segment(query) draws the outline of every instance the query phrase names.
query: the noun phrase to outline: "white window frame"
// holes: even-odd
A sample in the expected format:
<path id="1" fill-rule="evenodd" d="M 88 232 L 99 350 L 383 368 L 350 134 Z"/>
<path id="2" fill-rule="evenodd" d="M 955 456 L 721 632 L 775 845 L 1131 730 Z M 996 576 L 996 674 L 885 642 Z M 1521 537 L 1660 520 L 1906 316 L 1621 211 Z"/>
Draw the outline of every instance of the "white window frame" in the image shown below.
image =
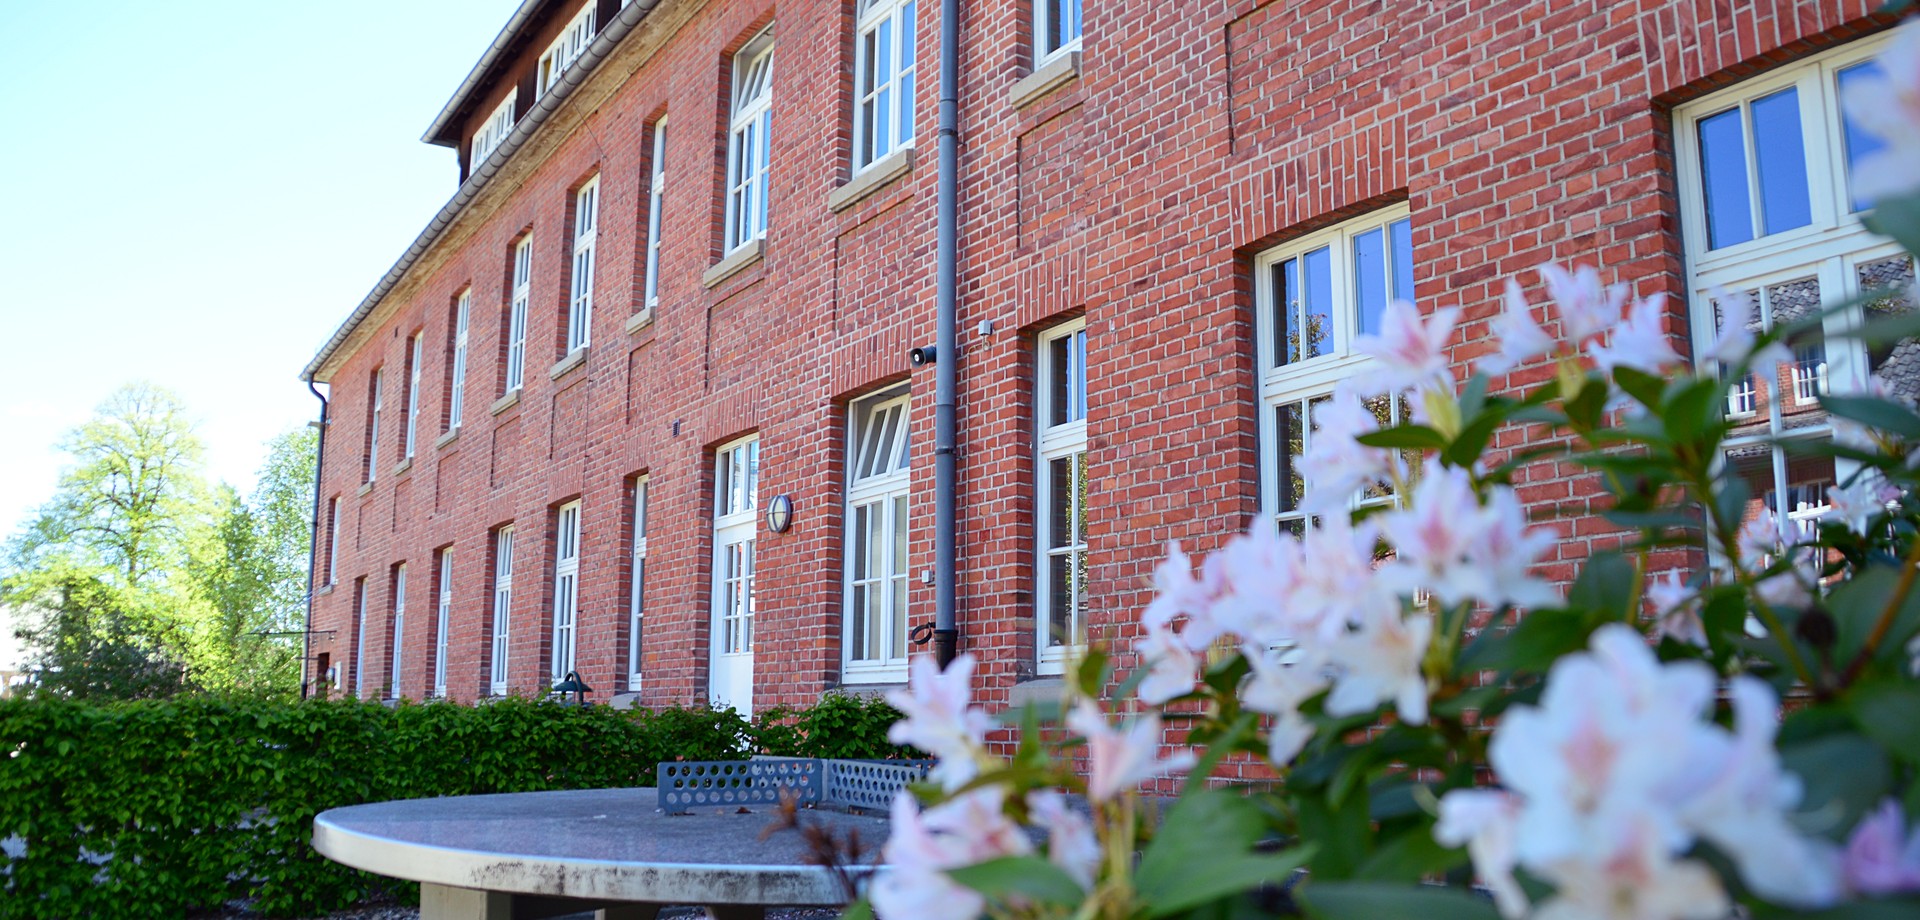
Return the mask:
<path id="1" fill-rule="evenodd" d="M 553 41 L 539 59 L 536 70 L 536 97 L 543 96 L 553 88 L 565 73 L 589 47 L 596 33 L 596 16 L 597 2 L 589 0 Z"/>
<path id="2" fill-rule="evenodd" d="M 760 442 L 757 434 L 724 445 L 716 451 L 716 488 L 713 603 L 722 614 L 717 619 L 726 626 L 712 639 L 715 649 L 724 655 L 752 652 L 754 645 L 754 581 L 758 514 L 757 493 Z M 728 552 L 740 546 L 740 565 L 729 568 Z"/>
<path id="3" fill-rule="evenodd" d="M 856 22 L 855 61 L 854 168 L 857 172 L 896 151 L 912 146 L 914 135 L 914 95 L 917 71 L 915 24 L 916 0 L 861 0 Z M 885 64 L 884 71 L 876 69 L 875 52 L 880 54 Z M 886 128 L 884 141 L 876 141 L 877 126 Z"/>
<path id="4" fill-rule="evenodd" d="M 1082 44 L 1082 0 L 1033 0 L 1034 22 L 1034 58 L 1036 67 L 1064 54 L 1079 50 Z M 1052 42 L 1055 20 L 1061 20 L 1062 27 L 1060 41 Z"/>
<path id="5" fill-rule="evenodd" d="M 573 246 L 566 351 L 571 354 L 590 345 L 591 332 L 599 192 L 600 181 L 597 175 L 580 186 L 575 195 Z"/>
<path id="6" fill-rule="evenodd" d="M 433 682 L 432 695 L 437 698 L 447 697 L 447 656 L 449 644 L 449 633 L 453 595 L 453 552 L 451 547 L 440 551 L 438 596 L 437 601 Z"/>
<path id="7" fill-rule="evenodd" d="M 1064 539 L 1053 533 L 1052 512 L 1055 491 L 1064 484 L 1055 482 L 1051 469 L 1053 462 L 1065 459 L 1076 476 L 1088 477 L 1086 340 L 1087 324 L 1083 318 L 1056 325 L 1039 336 L 1035 402 L 1035 641 L 1038 674 L 1063 674 L 1066 662 L 1085 648 L 1087 602 L 1086 587 L 1087 543 L 1085 539 L 1086 508 L 1081 496 L 1091 490 L 1068 482 L 1070 532 Z M 1051 586 L 1052 567 L 1057 556 L 1065 558 L 1072 589 L 1068 592 L 1065 616 L 1068 642 L 1054 644 L 1051 627 L 1055 616 Z M 1064 375 L 1067 385 L 1067 404 L 1063 407 L 1056 405 L 1053 383 Z M 1053 354 L 1055 343 L 1067 340 L 1067 362 L 1063 368 Z M 1063 410 L 1065 421 L 1052 423 L 1056 408 Z"/>
<path id="8" fill-rule="evenodd" d="M 380 426 L 383 405 L 383 368 L 376 368 L 372 373 L 370 384 L 369 425 L 367 456 L 366 482 L 371 483 L 377 480 L 379 467 Z"/>
<path id="9" fill-rule="evenodd" d="M 856 401 L 848 408 L 843 559 L 843 682 L 850 683 L 900 682 L 906 679 L 909 647 L 907 641 L 910 619 L 910 550 L 904 550 L 911 532 L 909 431 L 912 417 L 910 393 L 902 386 Z M 860 520 L 870 521 L 866 539 L 867 555 L 861 559 Z M 870 613 L 881 610 L 881 622 Z M 880 654 L 867 654 L 877 644 Z"/>
<path id="10" fill-rule="evenodd" d="M 550 675 L 553 683 L 560 683 L 568 673 L 576 670 L 576 648 L 581 546 L 581 502 L 577 500 L 560 506 L 555 513 L 555 559 L 552 592 L 552 634 Z"/>
<path id="11" fill-rule="evenodd" d="M 362 577 L 356 580 L 355 610 L 357 623 L 353 661 L 353 691 L 356 698 L 368 699 L 365 679 L 365 664 L 367 656 L 367 631 L 368 627 L 367 594 L 366 578 Z"/>
<path id="12" fill-rule="evenodd" d="M 643 635 L 645 604 L 645 568 L 647 552 L 647 522 L 649 477 L 643 475 L 635 478 L 632 501 L 631 561 L 629 601 L 629 634 L 627 692 L 639 692 L 642 686 L 643 672 Z"/>
<path id="13" fill-rule="evenodd" d="M 328 560 L 325 585 L 331 587 L 337 583 L 339 552 L 339 517 L 340 496 L 336 495 L 329 498 L 328 530 L 329 539 L 328 550 Z"/>
<path id="14" fill-rule="evenodd" d="M 1299 420 L 1310 438 L 1312 401 L 1331 394 L 1338 384 L 1365 371 L 1374 361 L 1353 349 L 1361 327 L 1353 243 L 1359 236 L 1381 231 L 1386 302 L 1412 299 L 1412 291 L 1401 290 L 1396 276 L 1392 227 L 1407 220 L 1411 239 L 1410 207 L 1400 202 L 1289 241 L 1260 254 L 1255 260 L 1257 393 L 1262 515 L 1282 527 L 1304 527 L 1308 516 L 1296 508 L 1282 508 L 1281 496 L 1292 488 L 1281 476 L 1280 453 L 1289 449 L 1275 416 L 1283 406 L 1303 407 L 1307 414 Z M 1276 290 L 1275 267 L 1323 249 L 1329 250 L 1329 328 L 1326 353 L 1281 364 L 1275 341 L 1280 326 L 1274 315 L 1283 292 Z M 1411 250 L 1407 259 L 1418 270 Z M 1356 505 L 1365 498 L 1356 494 Z"/>
<path id="15" fill-rule="evenodd" d="M 732 66 L 733 80 L 726 181 L 724 251 L 731 253 L 765 236 L 767 227 L 772 87 L 774 72 L 774 32 L 770 25 L 737 53 Z"/>
<path id="16" fill-rule="evenodd" d="M 1867 230 L 1853 208 L 1838 88 L 1838 72 L 1875 57 L 1891 43 L 1884 33 L 1836 47 L 1676 107 L 1673 114 L 1683 247 L 1686 256 L 1692 337 L 1697 344 L 1714 340 L 1719 319 L 1709 291 L 1759 292 L 1755 320 L 1765 326 L 1772 324 L 1769 292 L 1777 286 L 1808 279 L 1816 280 L 1824 304 L 1860 294 L 1859 267 L 1903 254 L 1900 246 Z M 1797 91 L 1811 220 L 1805 226 L 1763 235 L 1743 242 L 1709 249 L 1698 126 L 1701 120 L 1792 87 Z M 1769 453 L 1775 519 L 1783 534 L 1825 507 L 1787 508 L 1788 496 L 1803 494 L 1809 483 L 1791 473 L 1784 448 L 1775 445 L 1782 439 L 1831 439 L 1834 429 L 1823 419 L 1788 426 L 1785 411 L 1808 403 L 1787 397 L 1799 388 L 1797 360 L 1788 372 L 1795 386 L 1782 388 L 1780 368 L 1759 368 L 1745 381 L 1730 386 L 1728 416 L 1740 419 L 1743 406 L 1754 406 L 1747 416 L 1765 415 L 1765 430 L 1728 437 L 1728 451 L 1764 449 Z M 1858 307 L 1825 318 L 1822 329 L 1825 358 L 1816 387 L 1835 393 L 1864 393 L 1871 375 L 1866 350 L 1843 337 L 1865 320 Z M 1833 481 L 1845 481 L 1858 468 L 1850 460 L 1834 460 Z M 1749 150 L 1749 195 L 1758 196 L 1757 178 Z M 1752 394 L 1758 377 L 1759 405 L 1739 395 L 1743 384 Z"/>
<path id="17" fill-rule="evenodd" d="M 461 290 L 457 298 L 455 311 L 453 345 L 450 374 L 450 387 L 447 432 L 457 431 L 463 425 L 465 381 L 467 371 L 470 331 L 471 287 Z"/>
<path id="18" fill-rule="evenodd" d="M 528 233 L 517 242 L 514 249 L 507 337 L 506 394 L 518 391 L 524 383 L 527 323 L 531 284 L 532 234 Z"/>
<path id="19" fill-rule="evenodd" d="M 495 562 L 491 646 L 489 658 L 489 694 L 495 696 L 503 696 L 508 692 L 509 670 L 509 645 L 513 588 L 512 581 L 515 541 L 515 532 L 511 524 L 498 529 L 494 534 Z"/>
<path id="20" fill-rule="evenodd" d="M 487 158 L 504 143 L 515 125 L 518 87 L 512 87 L 501 103 L 475 133 L 470 148 L 469 172 L 476 171 Z"/>
<path id="21" fill-rule="evenodd" d="M 411 459 L 415 456 L 417 423 L 421 378 L 422 374 L 424 330 L 415 332 L 410 338 L 409 351 L 407 418 L 403 433 L 403 461 Z"/>
<path id="22" fill-rule="evenodd" d="M 659 303 L 659 270 L 662 240 L 664 192 L 666 185 L 665 161 L 667 118 L 663 116 L 655 122 L 653 133 L 644 290 L 644 311 L 650 313 Z"/>
<path id="23" fill-rule="evenodd" d="M 389 698 L 398 699 L 403 696 L 403 662 L 407 575 L 407 567 L 404 562 L 396 565 L 393 576 L 391 672 L 389 687 Z"/>

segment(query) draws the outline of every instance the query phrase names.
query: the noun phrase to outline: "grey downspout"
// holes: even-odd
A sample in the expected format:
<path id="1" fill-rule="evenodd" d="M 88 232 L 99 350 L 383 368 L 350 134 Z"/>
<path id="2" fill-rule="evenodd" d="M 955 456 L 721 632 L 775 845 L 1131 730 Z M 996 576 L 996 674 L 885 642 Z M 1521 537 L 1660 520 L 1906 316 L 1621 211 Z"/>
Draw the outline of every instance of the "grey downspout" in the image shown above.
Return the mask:
<path id="1" fill-rule="evenodd" d="M 934 440 L 935 480 L 935 655 L 943 669 L 956 656 L 959 634 L 957 622 L 956 507 L 957 484 L 956 455 L 957 429 L 956 417 L 958 352 L 956 330 L 957 189 L 959 0 L 940 0 L 941 31 L 938 130 L 937 258 L 936 263 L 937 326 L 935 371 Z"/>
<path id="2" fill-rule="evenodd" d="M 301 697 L 305 700 L 309 695 L 310 683 L 304 679 L 308 665 L 313 659 L 311 649 L 312 625 L 318 569 L 317 555 L 324 462 L 329 400 L 318 391 L 311 377 L 306 382 L 310 391 L 321 403 L 320 416 L 316 426 L 319 431 L 314 476 L 314 494 L 310 528 L 309 569 L 309 584 L 307 594 L 306 621 L 302 638 L 303 643 Z M 315 681 L 323 677 L 316 672 Z"/>

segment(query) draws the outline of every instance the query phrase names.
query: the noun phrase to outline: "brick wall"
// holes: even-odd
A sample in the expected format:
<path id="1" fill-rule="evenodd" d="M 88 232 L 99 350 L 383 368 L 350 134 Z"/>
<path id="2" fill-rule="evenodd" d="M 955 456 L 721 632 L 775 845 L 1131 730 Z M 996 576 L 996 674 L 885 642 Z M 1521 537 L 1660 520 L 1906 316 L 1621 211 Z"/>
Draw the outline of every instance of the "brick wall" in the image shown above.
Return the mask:
<path id="1" fill-rule="evenodd" d="M 907 379 L 913 391 L 912 574 L 931 564 L 932 371 L 908 371 L 905 350 L 932 341 L 938 7 L 919 8 L 916 167 L 837 214 L 826 197 L 849 176 L 852 0 L 663 2 L 598 75 L 535 137 L 323 373 L 334 395 L 322 497 L 340 496 L 339 586 L 315 600 L 315 646 L 350 676 L 355 652 L 367 654 L 370 685 L 389 662 L 390 566 L 405 560 L 412 580 L 403 692 L 424 696 L 432 682 L 434 551 L 455 552 L 448 688 L 460 700 L 486 693 L 495 527 L 517 529 L 511 685 L 532 692 L 547 680 L 554 508 L 583 501 L 578 664 L 602 698 L 625 682 L 632 477 L 651 476 L 644 703 L 698 702 L 706 694 L 715 446 L 749 432 L 762 438 L 761 497 L 793 496 L 793 530 L 758 534 L 756 705 L 809 702 L 840 679 L 845 410 L 848 400 Z M 1398 200 L 1410 203 L 1419 301 L 1465 307 L 1456 356 L 1463 366 L 1482 353 L 1503 281 L 1547 260 L 1594 262 L 1641 293 L 1683 293 L 1668 114 L 1675 102 L 1882 25 L 1870 0 L 1562 2 L 1087 2 L 1080 76 L 1023 107 L 1008 98 L 1033 61 L 1025 1 L 964 3 L 960 247 L 960 604 L 963 647 L 980 654 L 987 700 L 1034 675 L 1034 335 L 1074 315 L 1088 319 L 1092 637 L 1125 646 L 1166 540 L 1208 552 L 1258 510 L 1251 259 L 1273 243 Z M 720 257 L 730 55 L 769 21 L 777 30 L 770 223 L 763 260 L 708 290 L 700 275 Z M 602 186 L 592 343 L 584 365 L 549 380 L 564 334 L 572 190 L 597 172 Z M 525 390 L 496 415 L 513 243 L 530 229 L 535 240 Z M 669 117 L 660 303 L 650 324 L 631 334 L 623 326 L 641 305 L 653 123 Z M 473 288 L 465 426 L 441 448 L 452 299 Z M 1538 463 L 1519 476 L 1528 503 L 1589 508 L 1599 487 L 1564 464 Z M 417 457 L 397 475 L 408 336 L 426 330 Z M 1617 536 L 1591 515 L 1553 521 L 1565 538 L 1546 570 L 1557 579 Z M 382 467 L 360 495 L 368 375 L 386 367 Z M 353 581 L 368 575 L 368 648 L 353 650 Z M 912 578 L 912 623 L 932 618 L 932 591 Z M 1668 327 L 1685 339 L 1684 299 L 1675 295 Z M 1537 382 L 1548 369 L 1528 366 L 1507 382 Z M 1496 446 L 1514 449 L 1528 434 L 1508 431 Z"/>

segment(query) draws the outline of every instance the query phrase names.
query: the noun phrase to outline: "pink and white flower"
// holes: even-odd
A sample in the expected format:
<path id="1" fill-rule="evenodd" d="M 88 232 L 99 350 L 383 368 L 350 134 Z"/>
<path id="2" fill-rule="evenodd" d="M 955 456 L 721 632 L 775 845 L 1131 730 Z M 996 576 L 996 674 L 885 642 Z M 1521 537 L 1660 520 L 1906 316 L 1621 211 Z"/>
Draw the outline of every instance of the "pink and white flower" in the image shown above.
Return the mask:
<path id="1" fill-rule="evenodd" d="M 1403 614 L 1397 609 L 1378 609 L 1331 643 L 1327 658 L 1334 672 L 1333 686 L 1325 701 L 1325 711 L 1335 717 L 1365 713 L 1385 702 L 1393 702 L 1400 719 L 1409 724 L 1425 724 L 1428 714 L 1428 688 L 1422 665 L 1433 633 L 1433 619 L 1425 613 Z"/>
<path id="2" fill-rule="evenodd" d="M 1478 875 L 1493 896 L 1497 908 L 1504 918 L 1524 917 L 1531 905 L 1513 874 L 1518 862 L 1515 841 L 1520 804 L 1516 797 L 1504 791 L 1468 789 L 1451 792 L 1440 801 L 1438 819 L 1433 830 L 1434 838 L 1443 845 L 1453 847 L 1465 846 Z"/>
<path id="3" fill-rule="evenodd" d="M 1300 704 L 1328 687 L 1323 656 L 1302 651 L 1278 655 L 1263 647 L 1249 645 L 1242 648 L 1242 655 L 1250 665 L 1251 673 L 1247 682 L 1239 691 L 1240 702 L 1247 710 L 1275 717 L 1269 737 L 1269 759 L 1276 764 L 1285 764 L 1291 761 L 1312 737 L 1314 729 L 1299 711 Z"/>
<path id="4" fill-rule="evenodd" d="M 1027 806 L 1032 820 L 1048 832 L 1048 859 L 1086 890 L 1091 890 L 1095 884 L 1102 853 L 1093 825 L 1087 816 L 1070 808 L 1064 796 L 1054 790 L 1037 790 L 1027 795 Z"/>
<path id="5" fill-rule="evenodd" d="M 1086 740 L 1089 758 L 1088 797 L 1096 803 L 1108 801 L 1148 780 L 1191 769 L 1196 759 L 1192 751 L 1182 750 L 1165 759 L 1158 759 L 1162 730 L 1161 720 L 1157 714 L 1148 714 L 1138 718 L 1124 731 L 1113 728 L 1095 704 L 1083 699 L 1067 714 L 1066 727 Z"/>
<path id="6" fill-rule="evenodd" d="M 1898 802 L 1889 799 L 1856 826 L 1845 847 L 1842 863 L 1844 878 L 1849 890 L 1857 894 L 1873 897 L 1920 891 L 1920 827 L 1916 827 L 1910 835 L 1906 832 L 1906 823 Z"/>
<path id="7" fill-rule="evenodd" d="M 1415 304 L 1397 299 L 1389 304 L 1382 315 L 1381 333 L 1357 336 L 1353 350 L 1377 358 L 1379 367 L 1366 377 L 1369 392 L 1398 392 L 1409 389 L 1451 385 L 1447 349 L 1460 313 L 1458 307 L 1440 308 L 1424 319 Z"/>
<path id="8" fill-rule="evenodd" d="M 1717 306 L 1720 317 L 1720 326 L 1714 339 L 1700 355 L 1702 359 L 1714 362 L 1724 369 L 1747 366 L 1759 372 L 1794 360 L 1791 351 L 1777 341 L 1756 352 L 1754 348 L 1757 338 L 1752 329 L 1754 304 L 1752 297 L 1745 294 L 1731 294 L 1716 288 L 1708 291 L 1708 299 Z"/>
<path id="9" fill-rule="evenodd" d="M 1392 451 L 1360 445 L 1356 437 L 1379 430 L 1379 422 L 1349 385 L 1342 383 L 1327 400 L 1315 404 L 1312 411 L 1315 425 L 1304 453 L 1300 455 L 1299 473 L 1308 485 L 1300 507 L 1311 514 L 1343 508 L 1356 491 L 1393 477 L 1397 458 Z"/>
<path id="10" fill-rule="evenodd" d="M 1555 303 L 1561 326 L 1561 339 L 1577 349 L 1588 340 L 1612 327 L 1621 320 L 1623 309 L 1630 295 L 1626 285 L 1603 286 L 1597 270 L 1590 266 L 1578 266 L 1571 272 L 1554 263 L 1543 263 L 1539 268 L 1550 297 Z"/>
<path id="11" fill-rule="evenodd" d="M 1664 578 L 1654 580 L 1647 589 L 1647 596 L 1652 608 L 1655 638 L 1670 637 L 1680 642 L 1702 648 L 1708 647 L 1708 640 L 1694 590 L 1682 583 L 1676 572 L 1668 572 Z"/>
<path id="12" fill-rule="evenodd" d="M 1891 45 L 1878 59 L 1879 73 L 1864 75 L 1843 85 L 1841 103 L 1849 118 L 1867 132 L 1880 138 L 1887 146 L 1854 166 L 1852 174 L 1858 194 L 1875 198 L 1900 195 L 1920 187 L 1920 175 L 1913 168 L 1920 151 L 1920 30 L 1909 23 L 1898 30 Z"/>
<path id="13" fill-rule="evenodd" d="M 1003 808 L 1005 790 L 998 786 L 983 786 L 922 812 L 909 792 L 902 790 L 893 801 L 889 839 L 882 852 L 888 867 L 872 883 L 870 894 L 877 913 L 886 918 L 927 918 L 931 920 L 976 920 L 985 910 L 985 900 L 978 892 L 954 882 L 946 871 L 1000 857 L 1031 854 L 1033 844 L 1024 831 L 1006 817 Z"/>
<path id="14" fill-rule="evenodd" d="M 1606 344 L 1596 344 L 1589 351 L 1597 368 L 1610 375 L 1619 367 L 1630 367 L 1649 374 L 1659 375 L 1682 364 L 1682 360 L 1672 347 L 1671 338 L 1662 325 L 1665 294 L 1657 294 L 1638 301 L 1631 307 L 1627 318 L 1612 329 Z"/>
<path id="15" fill-rule="evenodd" d="M 1142 701 L 1151 705 L 1160 705 L 1193 691 L 1197 683 L 1198 662 L 1194 654 L 1171 628 L 1166 626 L 1149 626 L 1146 636 L 1136 644 L 1136 651 L 1149 668 L 1148 675 L 1138 686 L 1137 695 Z"/>
<path id="16" fill-rule="evenodd" d="M 886 700 L 905 716 L 888 728 L 888 738 L 892 743 L 912 745 L 933 754 L 940 761 L 928 775 L 949 790 L 958 788 L 977 776 L 986 733 L 993 723 L 983 710 L 970 705 L 970 680 L 976 661 L 970 653 L 956 657 L 943 673 L 931 655 L 921 655 L 911 662 L 908 691 L 889 690 Z"/>
<path id="17" fill-rule="evenodd" d="M 1507 280 L 1503 312 L 1492 320 L 1491 329 L 1497 341 L 1498 349 L 1495 353 L 1482 357 L 1477 365 L 1480 371 L 1493 375 L 1505 373 L 1525 362 L 1552 353 L 1556 341 L 1547 334 L 1535 317 L 1517 280 Z"/>
<path id="18" fill-rule="evenodd" d="M 1861 476 L 1848 485 L 1831 488 L 1828 492 L 1829 509 L 1825 516 L 1841 521 L 1852 531 L 1863 536 L 1868 534 L 1868 526 L 1873 518 L 1885 514 L 1891 504 L 1899 500 L 1903 493 L 1899 488 L 1885 481 Z"/>

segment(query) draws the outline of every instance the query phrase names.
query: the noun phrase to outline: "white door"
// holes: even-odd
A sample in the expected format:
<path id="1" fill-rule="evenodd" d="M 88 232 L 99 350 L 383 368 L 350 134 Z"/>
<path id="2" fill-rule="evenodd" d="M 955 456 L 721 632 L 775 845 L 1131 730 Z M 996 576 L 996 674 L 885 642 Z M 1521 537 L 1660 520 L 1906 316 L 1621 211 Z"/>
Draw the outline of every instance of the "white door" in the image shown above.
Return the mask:
<path id="1" fill-rule="evenodd" d="M 758 438 L 751 438 L 724 446 L 718 451 L 716 478 L 715 554 L 713 572 L 709 701 L 714 709 L 731 707 L 745 715 L 752 713 L 755 545 L 757 502 Z"/>

